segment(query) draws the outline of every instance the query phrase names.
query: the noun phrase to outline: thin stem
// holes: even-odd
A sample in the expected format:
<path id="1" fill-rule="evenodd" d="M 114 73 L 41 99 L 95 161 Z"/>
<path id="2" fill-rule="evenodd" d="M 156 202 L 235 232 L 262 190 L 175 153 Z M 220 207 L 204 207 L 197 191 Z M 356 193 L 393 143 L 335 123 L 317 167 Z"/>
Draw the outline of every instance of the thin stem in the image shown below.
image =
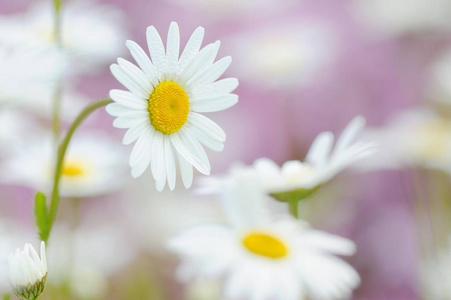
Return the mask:
<path id="1" fill-rule="evenodd" d="M 297 219 L 299 219 L 299 214 L 298 205 L 299 201 L 295 201 L 291 200 L 292 201 L 288 201 L 289 209 L 290 213 Z"/>
<path id="2" fill-rule="evenodd" d="M 53 98 L 52 119 L 52 125 L 55 143 L 57 146 L 59 142 L 60 130 L 60 125 L 59 114 L 61 105 L 62 89 L 62 78 L 58 82 L 54 92 Z M 54 6 L 54 37 L 57 45 L 59 49 L 62 49 L 61 20 L 61 10 L 62 4 L 61 0 L 53 0 Z"/>
<path id="3" fill-rule="evenodd" d="M 59 191 L 59 187 L 65 155 L 71 139 L 73 135 L 76 130 L 86 117 L 96 110 L 107 105 L 113 101 L 108 98 L 104 98 L 90 104 L 84 108 L 76 118 L 69 128 L 65 136 L 58 149 L 54 175 L 54 180 L 51 198 L 49 214 L 49 221 L 50 225 L 49 236 L 56 217 L 59 204 L 60 200 Z"/>
<path id="4" fill-rule="evenodd" d="M 61 15 L 62 1 L 60 0 L 53 0 L 54 6 L 54 36 L 57 44 L 60 48 L 62 46 L 61 29 Z"/>

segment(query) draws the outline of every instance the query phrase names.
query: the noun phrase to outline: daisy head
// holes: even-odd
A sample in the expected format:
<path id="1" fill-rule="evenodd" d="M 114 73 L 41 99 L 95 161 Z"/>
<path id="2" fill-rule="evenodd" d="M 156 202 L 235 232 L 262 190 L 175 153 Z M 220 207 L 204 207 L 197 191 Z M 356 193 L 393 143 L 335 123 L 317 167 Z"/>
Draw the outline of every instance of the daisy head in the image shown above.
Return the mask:
<path id="1" fill-rule="evenodd" d="M 166 49 L 161 38 L 153 25 L 147 28 L 147 41 L 150 54 L 150 59 L 142 48 L 133 41 L 128 40 L 126 44 L 139 67 L 121 58 L 110 67 L 113 74 L 129 91 L 111 90 L 110 95 L 114 102 L 107 106 L 107 112 L 116 117 L 113 126 L 128 129 L 122 142 L 127 145 L 135 142 L 129 161 L 132 177 L 140 177 L 149 165 L 156 184 L 157 190 L 161 191 L 167 182 L 171 190 L 175 189 L 176 177 L 176 163 L 179 166 L 183 183 L 187 189 L 191 186 L 193 175 L 193 166 L 203 174 L 210 175 L 210 164 L 203 145 L 215 151 L 223 151 L 226 134 L 218 125 L 200 113 L 220 111 L 237 104 L 238 96 L 230 93 L 239 85 L 236 78 L 228 78 L 217 81 L 231 63 L 231 57 L 225 57 L 215 62 L 220 43 L 218 41 L 200 49 L 204 34 L 204 30 L 201 26 L 195 30 L 181 54 L 178 24 L 173 22 L 169 28 Z"/>
<path id="2" fill-rule="evenodd" d="M 202 278 L 224 278 L 223 294 L 225 299 L 339 299 L 348 298 L 360 281 L 359 276 L 352 267 L 333 255 L 352 255 L 355 251 L 355 246 L 352 241 L 312 229 L 306 224 L 287 216 L 281 217 L 271 216 L 263 204 L 264 199 L 251 179 L 241 177 L 224 190 L 222 198 L 228 221 L 228 225 L 210 223 L 194 226 L 184 229 L 168 243 L 171 249 L 181 257 L 182 262 L 177 271 L 178 279 L 186 282 Z"/>

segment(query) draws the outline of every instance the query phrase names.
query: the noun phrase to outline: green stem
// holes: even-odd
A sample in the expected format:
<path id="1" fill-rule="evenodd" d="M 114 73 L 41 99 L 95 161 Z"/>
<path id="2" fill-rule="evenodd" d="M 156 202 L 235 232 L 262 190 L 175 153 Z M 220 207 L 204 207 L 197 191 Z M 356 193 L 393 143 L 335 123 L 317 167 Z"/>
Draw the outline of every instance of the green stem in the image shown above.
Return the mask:
<path id="1" fill-rule="evenodd" d="M 49 213 L 49 225 L 50 223 L 49 236 L 56 217 L 59 204 L 60 200 L 59 191 L 60 178 L 61 179 L 65 155 L 71 139 L 74 133 L 86 117 L 96 110 L 107 105 L 113 101 L 108 98 L 104 98 L 90 104 L 84 108 L 76 118 L 69 128 L 65 136 L 58 149 L 54 175 L 54 180 L 51 198 Z"/>
<path id="2" fill-rule="evenodd" d="M 54 6 L 54 35 L 58 46 L 60 47 L 62 46 L 61 31 L 61 15 L 62 1 L 60 0 L 53 0 Z"/>
<path id="3" fill-rule="evenodd" d="M 60 124 L 59 115 L 61 103 L 62 91 L 62 79 L 57 84 L 53 97 L 52 122 L 52 126 L 54 135 L 55 145 L 58 145 L 59 141 L 60 129 Z M 54 6 L 54 35 L 56 43 L 59 49 L 62 49 L 61 22 L 61 10 L 62 4 L 61 0 L 53 0 Z"/>
<path id="4" fill-rule="evenodd" d="M 289 209 L 290 213 L 297 219 L 299 219 L 299 214 L 298 205 L 299 201 L 294 200 L 296 201 L 290 200 L 292 201 L 288 201 Z"/>

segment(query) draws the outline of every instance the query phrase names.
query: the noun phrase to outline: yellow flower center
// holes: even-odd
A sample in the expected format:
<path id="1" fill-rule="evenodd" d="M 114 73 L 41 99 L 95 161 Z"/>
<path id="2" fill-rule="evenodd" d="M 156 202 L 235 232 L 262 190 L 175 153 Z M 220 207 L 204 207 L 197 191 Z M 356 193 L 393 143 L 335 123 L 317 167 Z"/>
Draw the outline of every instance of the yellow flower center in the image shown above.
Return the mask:
<path id="1" fill-rule="evenodd" d="M 148 108 L 151 124 L 157 130 L 165 134 L 170 134 L 176 132 L 181 129 L 183 125 L 187 122 L 189 111 L 189 98 L 185 90 L 177 83 L 173 81 L 161 81 L 154 89 L 148 100 Z"/>
<path id="2" fill-rule="evenodd" d="M 86 172 L 85 168 L 80 164 L 71 162 L 67 162 L 69 163 L 64 164 L 62 171 L 62 175 L 68 177 L 79 177 L 85 174 Z"/>
<path id="3" fill-rule="evenodd" d="M 281 241 L 277 238 L 268 234 L 264 233 L 255 232 L 249 234 L 245 236 L 242 242 L 245 247 L 251 252 L 258 255 L 273 259 L 277 259 L 285 257 L 288 253 L 288 249 L 286 245 Z"/>

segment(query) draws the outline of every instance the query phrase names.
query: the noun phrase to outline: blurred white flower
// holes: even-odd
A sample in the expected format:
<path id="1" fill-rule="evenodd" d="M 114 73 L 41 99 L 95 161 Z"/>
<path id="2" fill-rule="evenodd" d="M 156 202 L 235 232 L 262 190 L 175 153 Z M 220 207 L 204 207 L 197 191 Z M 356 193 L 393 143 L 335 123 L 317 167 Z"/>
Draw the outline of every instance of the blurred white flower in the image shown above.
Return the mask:
<path id="1" fill-rule="evenodd" d="M 60 52 L 53 48 L 13 47 L 4 47 L 0 46 L 0 106 L 19 106 L 26 107 L 31 106 L 35 107 L 40 104 L 41 100 L 50 102 L 52 98 L 58 79 L 62 76 L 63 70 L 66 65 L 66 59 Z"/>
<path id="2" fill-rule="evenodd" d="M 123 17 L 120 10 L 111 5 L 99 4 L 92 1 L 68 1 L 63 3 L 61 29 L 63 49 L 72 59 L 73 63 L 68 71 L 90 71 L 111 61 L 121 53 L 121 45 L 125 35 Z M 56 46 L 56 37 L 54 31 L 54 12 L 51 1 L 37 1 L 27 12 L 8 16 L 0 17 L 0 44 L 7 44 L 41 46 Z"/>
<path id="3" fill-rule="evenodd" d="M 230 44 L 234 46 L 235 56 L 238 60 L 234 66 L 244 79 L 272 88 L 302 86 L 310 84 L 319 78 L 322 71 L 332 63 L 337 53 L 337 42 L 332 28 L 326 24 L 316 20 L 305 20 L 301 22 L 285 23 L 242 34 L 231 39 Z"/>
<path id="4" fill-rule="evenodd" d="M 334 135 L 330 132 L 324 132 L 319 134 L 311 146 L 306 157 L 305 162 L 297 161 L 288 161 L 281 168 L 270 159 L 264 158 L 256 160 L 252 166 L 238 166 L 232 168 L 229 177 L 233 180 L 244 171 L 250 171 L 254 172 L 254 178 L 260 183 L 261 187 L 265 192 L 275 194 L 289 192 L 300 191 L 305 192 L 310 191 L 329 181 L 341 171 L 360 160 L 362 160 L 373 154 L 374 148 L 371 143 L 356 141 L 357 137 L 363 129 L 365 124 L 365 119 L 359 115 L 351 121 L 340 135 L 334 147 Z M 201 187 L 198 192 L 205 193 L 217 192 L 220 188 L 222 179 L 217 179 L 213 178 L 213 180 L 204 179 L 201 183 Z"/>
<path id="5" fill-rule="evenodd" d="M 236 179 L 223 194 L 223 203 L 230 225 L 207 223 L 186 228 L 169 241 L 169 248 L 181 256 L 182 262 L 177 271 L 178 278 L 184 282 L 200 278 L 225 278 L 223 291 L 225 299 L 339 299 L 350 298 L 353 289 L 360 283 L 359 275 L 352 267 L 333 255 L 353 255 L 356 247 L 352 241 L 312 229 L 305 223 L 287 216 L 280 218 L 271 217 L 263 204 L 263 196 L 260 192 L 260 188 L 253 178 L 246 175 Z"/>
<path id="6" fill-rule="evenodd" d="M 215 122 L 199 113 L 220 111 L 237 104 L 238 96 L 230 93 L 239 85 L 237 79 L 229 78 L 216 81 L 225 71 L 232 61 L 229 56 L 214 62 L 220 45 L 219 41 L 208 45 L 199 51 L 203 38 L 204 30 L 201 26 L 195 30 L 179 58 L 180 41 L 178 25 L 172 22 L 169 29 L 166 51 L 160 36 L 153 26 L 147 28 L 147 41 L 152 62 L 142 48 L 133 41 L 127 41 L 127 46 L 140 68 L 121 58 L 110 67 L 113 74 L 129 91 L 111 90 L 110 97 L 116 102 L 107 106 L 107 113 L 117 117 L 113 123 L 115 127 L 128 129 L 122 142 L 127 145 L 135 142 L 129 161 L 133 178 L 142 175 L 149 165 L 156 183 L 157 190 L 162 191 L 167 181 L 171 190 L 175 189 L 176 177 L 176 157 L 180 168 L 183 183 L 187 189 L 191 186 L 193 175 L 193 166 L 202 173 L 209 175 L 211 167 L 207 156 L 201 144 L 215 151 L 222 151 L 226 137 L 225 133 Z"/>
<path id="7" fill-rule="evenodd" d="M 10 255 L 9 259 L 10 275 L 10 281 L 15 295 L 21 299 L 34 300 L 40 296 L 45 287 L 47 276 L 47 263 L 45 249 L 45 243 L 41 241 L 41 256 L 39 257 L 34 248 L 29 244 L 25 244 L 23 252 L 17 249 L 15 253 Z"/>
<path id="8" fill-rule="evenodd" d="M 449 283 L 451 279 L 451 249 L 448 247 L 442 249 L 434 256 L 421 262 L 420 274 L 423 297 L 425 299 L 451 299 L 451 287 Z"/>
<path id="9" fill-rule="evenodd" d="M 384 35 L 397 35 L 416 32 L 426 32 L 432 30 L 447 30 L 451 29 L 449 22 L 449 17 L 451 14 L 451 2 L 448 0 L 354 0 L 352 3 L 352 9 L 357 19 L 361 20 L 365 24 L 377 33 Z"/>
<path id="10" fill-rule="evenodd" d="M 451 103 L 451 50 L 448 50 L 436 61 L 432 68 L 430 79 L 430 97 L 435 101 L 450 105 Z"/>
<path id="11" fill-rule="evenodd" d="M 428 109 L 420 109 L 405 111 L 398 115 L 385 127 L 379 128 L 368 129 L 365 134 L 365 139 L 377 145 L 378 150 L 373 159 L 360 161 L 357 167 L 367 169 L 395 169 L 410 166 L 418 166 L 442 170 L 447 172 L 451 172 L 451 137 L 451 121 Z"/>
<path id="12" fill-rule="evenodd" d="M 126 164 L 121 155 L 122 149 L 118 147 L 116 143 L 102 133 L 98 132 L 76 136 L 73 140 L 68 149 L 63 167 L 60 188 L 60 194 L 64 197 L 91 197 L 111 193 L 120 189 L 122 180 L 121 175 L 125 170 Z M 49 191 L 53 183 L 54 162 L 55 158 L 53 144 L 51 139 L 40 138 L 23 145 L 10 156 L 6 158 L 4 163 L 1 167 L 0 178 L 2 182 L 28 186 L 34 189 L 45 191 Z"/>

